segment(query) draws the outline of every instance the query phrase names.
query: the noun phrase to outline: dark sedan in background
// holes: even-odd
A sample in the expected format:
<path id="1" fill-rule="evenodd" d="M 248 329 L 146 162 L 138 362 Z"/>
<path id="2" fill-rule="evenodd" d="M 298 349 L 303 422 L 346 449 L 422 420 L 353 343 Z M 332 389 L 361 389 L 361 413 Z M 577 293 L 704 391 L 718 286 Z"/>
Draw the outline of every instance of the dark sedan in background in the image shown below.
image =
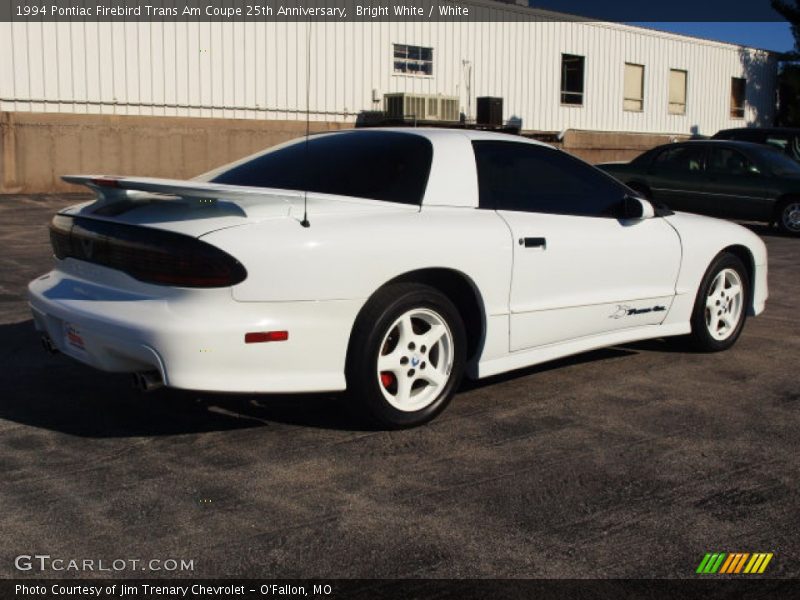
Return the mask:
<path id="1" fill-rule="evenodd" d="M 716 139 L 742 141 L 768 145 L 777 148 L 800 163 L 800 128 L 793 128 L 775 127 L 771 128 L 751 127 L 744 127 L 718 131 L 711 139 Z"/>
<path id="2" fill-rule="evenodd" d="M 786 233 L 800 236 L 800 165 L 781 151 L 769 146 L 746 142 L 714 140 L 706 140 L 667 144 L 651 149 L 628 163 L 605 163 L 598 166 L 647 198 L 666 205 L 671 209 L 733 219 L 761 221 L 776 224 Z"/>

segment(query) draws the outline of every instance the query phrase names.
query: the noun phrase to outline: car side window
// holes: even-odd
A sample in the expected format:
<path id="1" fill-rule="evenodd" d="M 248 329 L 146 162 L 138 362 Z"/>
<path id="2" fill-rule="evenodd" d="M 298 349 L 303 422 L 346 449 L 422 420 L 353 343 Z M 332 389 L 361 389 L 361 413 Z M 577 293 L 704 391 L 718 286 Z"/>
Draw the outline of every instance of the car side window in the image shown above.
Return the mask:
<path id="1" fill-rule="evenodd" d="M 479 181 L 480 207 L 501 210 L 598 217 L 616 217 L 628 189 L 605 174 L 564 152 L 549 147 L 517 142 L 493 141 L 474 141 L 473 145 L 475 154 Z"/>
<path id="2" fill-rule="evenodd" d="M 760 168 L 738 151 L 728 148 L 713 148 L 710 154 L 708 167 L 710 172 L 730 174 L 733 175 L 743 175 L 749 173 L 760 174 Z"/>
<path id="3" fill-rule="evenodd" d="M 653 164 L 654 167 L 673 171 L 692 172 L 698 172 L 703 170 L 705 148 L 700 146 L 676 146 L 667 149 L 658 154 L 655 158 Z"/>
<path id="4" fill-rule="evenodd" d="M 776 135 L 768 135 L 765 140 L 765 144 L 775 147 L 781 150 L 786 153 L 789 153 L 790 141 L 788 136 Z"/>
<path id="5" fill-rule="evenodd" d="M 800 138 L 796 136 L 792 136 L 779 134 L 771 134 L 766 137 L 765 142 L 768 145 L 775 147 L 779 149 L 792 158 L 796 160 L 800 160 Z"/>

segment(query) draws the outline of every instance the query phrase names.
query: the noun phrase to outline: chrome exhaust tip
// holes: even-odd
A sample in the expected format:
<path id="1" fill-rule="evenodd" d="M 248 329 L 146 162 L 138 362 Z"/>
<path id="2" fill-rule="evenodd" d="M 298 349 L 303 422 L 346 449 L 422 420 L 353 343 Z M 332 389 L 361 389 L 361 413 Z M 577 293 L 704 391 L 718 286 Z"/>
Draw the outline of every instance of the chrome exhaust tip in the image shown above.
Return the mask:
<path id="1" fill-rule="evenodd" d="M 153 391 L 164 386 L 164 384 L 160 374 L 158 371 L 147 371 L 145 372 L 137 372 L 132 374 L 132 382 L 134 389 L 144 393 Z"/>

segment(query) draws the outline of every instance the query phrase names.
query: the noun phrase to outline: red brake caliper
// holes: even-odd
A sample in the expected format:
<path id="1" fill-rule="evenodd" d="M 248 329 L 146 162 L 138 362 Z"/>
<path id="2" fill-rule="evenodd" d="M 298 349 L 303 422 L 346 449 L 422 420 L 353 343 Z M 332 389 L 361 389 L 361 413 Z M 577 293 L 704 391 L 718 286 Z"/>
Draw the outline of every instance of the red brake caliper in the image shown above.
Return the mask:
<path id="1" fill-rule="evenodd" d="M 382 372 L 380 375 L 380 379 L 383 386 L 387 389 L 394 383 L 395 379 L 393 374 L 389 372 Z"/>

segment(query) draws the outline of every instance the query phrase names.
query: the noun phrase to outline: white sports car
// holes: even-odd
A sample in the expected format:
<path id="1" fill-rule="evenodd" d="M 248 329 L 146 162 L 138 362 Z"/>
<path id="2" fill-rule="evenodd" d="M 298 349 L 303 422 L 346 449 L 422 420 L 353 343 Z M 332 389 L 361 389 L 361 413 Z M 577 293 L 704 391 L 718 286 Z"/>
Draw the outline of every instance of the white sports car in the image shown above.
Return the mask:
<path id="1" fill-rule="evenodd" d="M 463 375 L 480 378 L 600 347 L 683 334 L 701 351 L 725 350 L 737 340 L 747 316 L 762 313 L 767 296 L 767 255 L 764 243 L 751 231 L 729 222 L 658 209 L 603 172 L 557 149 L 520 137 L 476 131 L 432 129 L 370 129 L 318 135 L 287 143 L 189 181 L 107 176 L 65 176 L 64 180 L 91 187 L 98 199 L 59 212 L 50 224 L 56 269 L 29 284 L 31 309 L 46 346 L 103 370 L 132 373 L 141 386 L 229 392 L 297 392 L 347 390 L 371 417 L 388 427 L 412 426 L 431 419 L 447 406 Z"/>

